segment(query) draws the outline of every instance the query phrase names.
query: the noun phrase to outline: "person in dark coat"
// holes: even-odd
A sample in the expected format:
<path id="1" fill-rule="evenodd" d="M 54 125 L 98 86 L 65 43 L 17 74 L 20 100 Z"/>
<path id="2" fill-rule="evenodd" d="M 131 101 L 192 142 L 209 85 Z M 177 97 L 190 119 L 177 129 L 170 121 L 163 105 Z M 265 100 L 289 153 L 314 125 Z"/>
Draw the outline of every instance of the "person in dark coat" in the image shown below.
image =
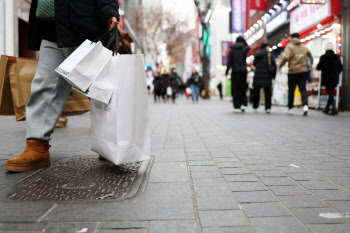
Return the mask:
<path id="1" fill-rule="evenodd" d="M 236 40 L 236 43 L 230 47 L 230 51 L 228 57 L 226 75 L 228 75 L 230 69 L 232 69 L 231 78 L 231 85 L 233 101 L 234 109 L 235 112 L 240 112 L 239 108 L 243 113 L 245 110 L 245 106 L 247 106 L 247 98 L 246 94 L 248 86 L 247 81 L 247 67 L 246 60 L 247 54 L 250 49 L 243 37 L 239 36 Z"/>
<path id="2" fill-rule="evenodd" d="M 171 73 L 172 76 L 175 77 L 177 84 L 177 93 L 180 93 L 182 96 L 184 89 L 184 87 L 183 82 L 181 78 L 177 73 L 177 72 L 176 68 L 172 68 Z"/>
<path id="3" fill-rule="evenodd" d="M 154 101 L 157 102 L 157 99 L 160 103 L 160 100 L 162 88 L 160 79 L 159 74 L 160 73 L 156 72 L 154 74 L 153 87 L 154 85 Z"/>
<path id="4" fill-rule="evenodd" d="M 176 71 L 175 73 L 173 69 L 170 75 L 169 73 L 169 82 L 168 87 L 169 87 L 172 89 L 172 93 L 171 98 L 172 96 L 172 102 L 175 103 L 176 97 L 178 90 L 179 86 Z"/>
<path id="5" fill-rule="evenodd" d="M 330 42 L 326 44 L 326 53 L 321 56 L 319 63 L 316 69 L 321 71 L 321 85 L 325 87 L 328 95 L 328 99 L 327 104 L 323 112 L 326 114 L 334 115 L 338 114 L 338 111 L 335 102 L 333 94 L 335 89 L 339 82 L 339 76 L 343 69 L 343 66 L 340 59 L 340 56 L 334 53 L 333 48 L 333 44 Z M 330 113 L 330 107 L 332 107 L 332 111 Z"/>
<path id="6" fill-rule="evenodd" d="M 37 70 L 31 85 L 31 95 L 27 104 L 26 111 L 27 130 L 26 131 L 26 148 L 16 157 L 7 161 L 5 165 L 6 170 L 17 172 L 22 172 L 32 170 L 38 168 L 50 166 L 49 142 L 55 126 L 62 112 L 68 98 L 72 86 L 54 71 L 81 43 L 87 39 L 92 39 L 107 29 L 112 29 L 120 26 L 118 12 L 119 8 L 118 1 L 112 0 L 57 0 L 53 1 L 33 0 L 31 3 L 28 31 L 28 49 L 40 52 Z"/>
<path id="7" fill-rule="evenodd" d="M 253 64 L 255 68 L 255 72 L 253 82 L 253 86 L 254 88 L 252 93 L 253 97 L 253 107 L 256 111 L 259 106 L 260 100 L 260 91 L 262 87 L 264 89 L 265 97 L 265 109 L 266 113 L 271 113 L 272 84 L 272 79 L 274 79 L 276 74 L 276 64 L 269 51 L 270 46 L 266 43 L 262 43 L 260 49 L 254 54 L 255 58 Z"/>
<path id="8" fill-rule="evenodd" d="M 198 73 L 194 67 L 192 70 L 192 74 L 189 80 L 188 81 L 189 84 L 192 92 L 192 100 L 195 104 L 196 101 L 198 103 L 200 92 L 200 77 Z"/>

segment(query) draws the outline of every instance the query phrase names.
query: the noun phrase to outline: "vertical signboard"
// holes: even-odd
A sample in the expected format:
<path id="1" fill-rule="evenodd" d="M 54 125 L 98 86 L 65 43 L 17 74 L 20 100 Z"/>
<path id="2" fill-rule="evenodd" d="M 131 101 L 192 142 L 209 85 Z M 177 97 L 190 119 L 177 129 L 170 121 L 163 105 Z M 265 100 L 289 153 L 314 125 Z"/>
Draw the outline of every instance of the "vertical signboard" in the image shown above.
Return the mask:
<path id="1" fill-rule="evenodd" d="M 267 9 L 265 7 L 265 0 L 250 0 L 250 9 L 253 10 L 263 10 Z"/>
<path id="2" fill-rule="evenodd" d="M 246 30 L 246 0 L 231 0 L 231 25 L 231 33 L 244 33 Z"/>

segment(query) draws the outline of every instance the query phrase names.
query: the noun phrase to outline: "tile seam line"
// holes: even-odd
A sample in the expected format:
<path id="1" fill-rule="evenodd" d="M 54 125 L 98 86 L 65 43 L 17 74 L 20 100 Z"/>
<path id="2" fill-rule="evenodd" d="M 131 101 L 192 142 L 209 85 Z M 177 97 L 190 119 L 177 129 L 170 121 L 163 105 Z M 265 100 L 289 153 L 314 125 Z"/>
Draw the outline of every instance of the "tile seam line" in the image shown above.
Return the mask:
<path id="1" fill-rule="evenodd" d="M 38 223 L 41 222 L 45 217 L 46 219 L 46 216 L 52 212 L 58 205 L 59 204 L 54 203 L 52 207 L 51 205 L 51 208 L 48 210 L 34 222 Z"/>
<path id="2" fill-rule="evenodd" d="M 188 175 L 190 183 L 191 195 L 192 200 L 193 204 L 193 209 L 199 233 L 201 233 L 203 232 L 203 228 L 202 228 L 199 215 L 198 206 L 196 199 L 194 190 L 193 179 L 190 171 L 190 167 L 189 163 L 188 156 L 186 149 L 186 145 L 184 139 L 184 135 L 183 128 L 181 120 L 181 115 L 179 115 L 179 125 L 180 125 L 182 141 L 184 146 L 184 151 L 186 160 L 187 170 Z"/>

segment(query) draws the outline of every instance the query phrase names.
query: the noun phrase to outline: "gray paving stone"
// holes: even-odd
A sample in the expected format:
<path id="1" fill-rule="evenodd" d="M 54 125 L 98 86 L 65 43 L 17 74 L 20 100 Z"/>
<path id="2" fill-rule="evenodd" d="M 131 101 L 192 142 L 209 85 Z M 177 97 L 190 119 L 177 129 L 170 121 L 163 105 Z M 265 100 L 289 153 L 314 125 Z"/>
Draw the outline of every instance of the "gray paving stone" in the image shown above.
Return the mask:
<path id="1" fill-rule="evenodd" d="M 176 182 L 189 181 L 187 168 L 187 164 L 184 162 L 162 162 L 158 163 L 154 163 L 148 182 Z"/>
<path id="2" fill-rule="evenodd" d="M 304 208 L 302 209 L 291 209 L 291 210 L 296 216 L 298 218 L 304 223 L 307 224 L 328 223 L 332 224 L 337 223 L 344 223 L 348 222 L 348 220 L 340 215 L 330 208 Z"/>
<path id="3" fill-rule="evenodd" d="M 330 183 L 332 182 L 324 181 L 299 181 L 300 184 L 306 188 L 310 190 L 336 190 L 340 189 L 337 185 Z"/>
<path id="4" fill-rule="evenodd" d="M 245 168 L 222 168 L 220 169 L 222 173 L 222 174 L 227 175 L 235 175 L 235 174 L 239 175 L 246 174 L 252 174 L 252 173 L 249 169 Z"/>
<path id="5" fill-rule="evenodd" d="M 303 232 L 308 233 L 307 229 L 294 218 L 292 217 L 265 217 L 263 218 L 250 218 L 250 220 L 252 224 L 256 230 L 257 233 L 305 233 Z"/>
<path id="6" fill-rule="evenodd" d="M 5 224 L 0 224 L 0 232 L 3 231 L 43 231 L 48 225 L 48 223 L 3 223 Z"/>
<path id="7" fill-rule="evenodd" d="M 188 160 L 191 161 L 196 161 L 207 160 L 211 160 L 212 158 L 211 156 L 207 155 L 203 156 L 188 156 Z"/>
<path id="8" fill-rule="evenodd" d="M 251 174 L 246 174 L 242 175 L 224 175 L 225 179 L 228 181 L 233 181 L 237 182 L 235 181 L 248 182 L 256 182 L 260 181 L 257 177 Z"/>
<path id="9" fill-rule="evenodd" d="M 294 186 L 298 184 L 298 183 L 288 177 L 279 177 L 275 178 L 271 177 L 260 177 L 260 178 L 265 185 L 272 186 Z"/>
<path id="10" fill-rule="evenodd" d="M 0 222 L 6 223 L 6 222 L 10 223 L 27 222 L 34 222 L 51 208 L 53 205 L 49 203 L 16 203 L 4 202 L 0 202 L 0 210 L 8 210 L 6 211 L 0 211 Z"/>
<path id="11" fill-rule="evenodd" d="M 318 175 L 311 173 L 301 174 L 303 173 L 296 173 L 292 174 L 289 174 L 289 176 L 293 179 L 297 181 L 317 181 L 324 180 L 324 178 Z"/>
<path id="12" fill-rule="evenodd" d="M 192 166 L 210 166 L 215 165 L 214 161 L 212 160 L 204 160 L 200 161 L 189 161 L 189 165 Z"/>
<path id="13" fill-rule="evenodd" d="M 127 233 L 125 232 L 130 233 L 148 233 L 148 231 L 144 229 L 131 229 L 129 230 L 97 230 L 96 233 Z"/>
<path id="14" fill-rule="evenodd" d="M 276 194 L 274 195 L 281 196 L 288 196 L 297 195 L 301 195 L 305 194 L 306 195 L 311 194 L 309 191 L 300 186 L 269 186 L 270 190 Z"/>
<path id="15" fill-rule="evenodd" d="M 194 188 L 195 196 L 198 197 L 218 197 L 216 198 L 223 197 L 232 197 L 232 194 L 228 186 L 220 187 L 211 187 L 199 186 L 195 186 Z"/>
<path id="16" fill-rule="evenodd" d="M 243 227 L 206 227 L 202 229 L 203 233 L 253 233 L 252 229 L 250 227 L 246 226 L 241 226 Z"/>
<path id="17" fill-rule="evenodd" d="M 202 171 L 198 172 L 194 171 L 195 172 L 191 172 L 192 178 L 195 179 L 206 179 L 210 178 L 208 179 L 215 178 L 220 178 L 223 176 L 218 172 L 220 171 L 216 171 L 200 172 Z"/>
<path id="18" fill-rule="evenodd" d="M 215 178 L 211 179 L 193 179 L 193 185 L 196 186 L 201 186 L 218 187 L 227 187 L 227 185 L 224 179 L 222 178 Z"/>
<path id="19" fill-rule="evenodd" d="M 273 202 L 278 201 L 276 197 L 272 192 L 268 191 L 257 191 L 253 192 L 234 192 L 234 195 L 237 199 L 239 203 L 250 203 L 269 202 Z"/>
<path id="20" fill-rule="evenodd" d="M 274 170 L 270 171 L 254 171 L 254 174 L 258 177 L 286 177 L 287 175 L 281 171 L 279 170 Z"/>
<path id="21" fill-rule="evenodd" d="M 350 224 L 316 224 L 318 225 L 312 224 L 312 225 L 310 224 L 306 226 L 314 233 L 349 233 L 350 231 Z"/>
<path id="22" fill-rule="evenodd" d="M 148 224 L 147 222 L 143 221 L 122 221 L 118 222 L 103 222 L 98 225 L 98 229 L 112 229 L 110 230 L 117 229 L 130 229 L 147 228 Z"/>
<path id="23" fill-rule="evenodd" d="M 255 191 L 263 191 L 268 190 L 266 186 L 260 182 L 229 182 L 230 187 L 233 192 L 238 192 Z"/>
<path id="24" fill-rule="evenodd" d="M 218 163 L 227 163 L 225 162 L 230 163 L 230 162 L 233 163 L 237 163 L 241 164 L 241 161 L 240 163 L 238 158 L 237 158 L 233 155 L 230 157 L 226 157 L 222 158 L 218 157 L 214 157 L 213 160 Z"/>
<path id="25" fill-rule="evenodd" d="M 231 162 L 225 161 L 227 162 L 217 162 L 218 167 L 221 168 L 240 168 L 246 166 L 243 163 L 239 162 Z"/>
<path id="26" fill-rule="evenodd" d="M 279 203 L 273 202 L 271 203 L 260 203 L 242 204 L 243 209 L 246 214 L 249 218 L 256 217 L 273 217 L 290 216 L 291 214 L 284 206 Z"/>
<path id="27" fill-rule="evenodd" d="M 324 200 L 331 201 L 350 201 L 350 193 L 346 191 L 342 190 L 313 190 L 313 194 L 314 193 L 322 199 Z"/>
<path id="28" fill-rule="evenodd" d="M 67 222 L 63 223 L 50 223 L 45 232 L 54 233 L 70 233 L 74 232 L 81 231 L 88 233 L 94 233 L 97 226 L 97 223 L 70 223 Z"/>
<path id="29" fill-rule="evenodd" d="M 194 220 L 174 220 L 172 221 L 152 221 L 150 222 L 149 231 L 147 232 L 152 233 L 196 233 L 198 232 L 197 227 L 197 222 Z"/>
<path id="30" fill-rule="evenodd" d="M 345 215 L 349 215 L 350 213 L 350 201 L 327 201 L 327 203 L 339 212 Z"/>
<path id="31" fill-rule="evenodd" d="M 222 211 L 199 211 L 199 215 L 201 224 L 203 227 L 207 227 L 214 226 L 214 227 L 221 226 L 243 226 L 248 225 L 248 221 L 241 210 L 224 210 Z"/>
<path id="32" fill-rule="evenodd" d="M 297 195 L 295 196 L 279 196 L 279 199 L 289 208 L 319 208 L 323 207 L 324 208 L 329 206 L 324 202 L 319 199 L 313 195 Z"/>
<path id="33" fill-rule="evenodd" d="M 193 172 L 201 172 L 214 171 L 218 171 L 218 168 L 217 167 L 213 165 L 214 166 L 188 166 L 190 167 L 190 171 Z"/>
<path id="34" fill-rule="evenodd" d="M 184 150 L 172 150 L 168 149 L 163 151 L 162 151 L 158 153 L 154 153 L 155 155 L 155 162 L 179 162 L 186 161 L 185 153 Z"/>
<path id="35" fill-rule="evenodd" d="M 199 211 L 200 210 L 236 210 L 240 209 L 238 205 L 238 204 L 233 197 L 219 197 L 221 198 L 213 197 L 197 197 L 196 199 Z"/>
<path id="36" fill-rule="evenodd" d="M 264 171 L 279 170 L 279 168 L 274 167 L 276 166 L 270 165 L 247 165 L 248 168 L 253 171 Z"/>

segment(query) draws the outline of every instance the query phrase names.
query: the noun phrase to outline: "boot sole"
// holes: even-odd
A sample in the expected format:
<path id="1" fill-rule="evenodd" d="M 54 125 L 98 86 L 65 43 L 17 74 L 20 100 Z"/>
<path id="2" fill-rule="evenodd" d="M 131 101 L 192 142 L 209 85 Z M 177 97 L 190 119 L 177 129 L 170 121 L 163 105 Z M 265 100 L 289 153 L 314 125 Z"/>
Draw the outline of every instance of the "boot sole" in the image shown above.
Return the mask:
<path id="1" fill-rule="evenodd" d="M 29 171 L 35 169 L 46 167 L 52 166 L 49 160 L 47 161 L 42 161 L 30 164 L 5 164 L 5 170 L 11 171 L 14 172 L 22 172 Z"/>

